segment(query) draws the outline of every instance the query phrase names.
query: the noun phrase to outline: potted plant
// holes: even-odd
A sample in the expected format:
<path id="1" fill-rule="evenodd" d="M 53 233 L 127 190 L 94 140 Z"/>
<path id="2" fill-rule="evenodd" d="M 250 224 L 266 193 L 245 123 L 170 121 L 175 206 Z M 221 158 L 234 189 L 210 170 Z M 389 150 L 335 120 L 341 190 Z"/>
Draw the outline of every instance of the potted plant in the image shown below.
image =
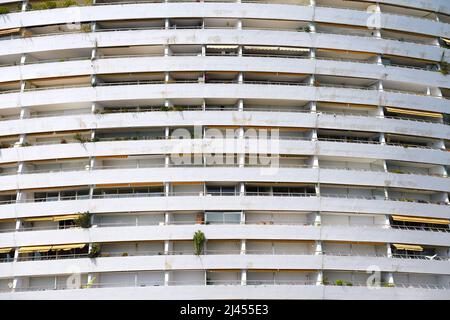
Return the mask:
<path id="1" fill-rule="evenodd" d="M 335 285 L 338 286 L 342 286 L 346 283 L 342 280 L 339 279 L 335 281 Z"/>
<path id="2" fill-rule="evenodd" d="M 202 254 L 204 245 L 206 239 L 204 233 L 201 231 L 199 230 L 194 233 L 193 239 L 195 251 L 195 254 L 198 255 Z"/>
<path id="3" fill-rule="evenodd" d="M 76 220 L 75 218 L 75 223 L 78 227 L 85 228 L 90 228 L 92 224 L 91 225 L 91 220 L 92 214 L 89 212 L 83 212 Z"/>
<path id="4" fill-rule="evenodd" d="M 101 248 L 99 244 L 95 243 L 93 243 L 88 254 L 89 258 L 95 258 L 99 256 L 100 254 Z"/>

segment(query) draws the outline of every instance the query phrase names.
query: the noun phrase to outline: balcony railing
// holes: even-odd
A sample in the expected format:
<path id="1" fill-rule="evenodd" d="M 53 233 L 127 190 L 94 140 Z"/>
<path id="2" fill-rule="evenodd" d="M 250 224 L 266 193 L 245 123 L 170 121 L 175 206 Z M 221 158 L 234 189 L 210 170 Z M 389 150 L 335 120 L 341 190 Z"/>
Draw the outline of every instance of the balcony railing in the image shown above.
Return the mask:
<path id="1" fill-rule="evenodd" d="M 349 286 L 364 287 L 371 289 L 374 285 L 370 285 L 366 282 L 348 282 L 344 284 L 337 284 L 336 282 L 328 281 L 320 282 L 312 280 L 280 280 L 276 279 L 270 280 L 265 279 L 257 280 L 253 279 L 247 280 L 245 285 L 241 280 L 229 279 L 231 280 L 182 280 L 168 281 L 166 284 L 162 278 L 151 282 L 119 282 L 97 283 L 87 285 L 83 285 L 78 289 L 83 290 L 106 288 L 148 287 L 163 286 L 198 286 L 203 287 L 211 285 L 234 286 L 273 286 L 315 286 L 338 287 L 343 286 L 348 289 Z M 391 290 L 395 288 L 423 289 L 430 290 L 449 290 L 450 286 L 430 283 L 393 283 L 391 284 L 383 283 L 378 286 Z M 42 291 L 53 290 L 72 290 L 75 288 L 70 288 L 65 285 L 50 285 L 46 286 L 38 286 L 10 288 L 0 289 L 1 293 L 14 292 Z"/>
<path id="2" fill-rule="evenodd" d="M 220 192 L 211 192 L 193 191 L 191 192 L 171 192 L 167 193 L 163 192 L 150 192 L 134 193 L 112 194 L 95 194 L 91 197 L 87 195 L 79 195 L 41 198 L 22 200 L 8 200 L 0 201 L 0 204 L 14 204 L 40 202 L 48 202 L 72 200 L 86 200 L 103 199 L 126 198 L 164 197 L 169 196 L 236 196 L 243 197 L 241 196 L 286 197 L 312 197 L 335 198 L 371 200 L 408 202 L 429 204 L 448 205 L 448 203 L 444 201 L 427 201 L 415 199 L 393 198 L 386 198 L 383 196 L 364 196 L 344 194 L 334 194 L 322 193 L 320 196 L 314 193 L 302 192 L 275 192 L 271 193 L 267 192 L 250 192 L 240 193 L 239 191 L 227 192 L 228 191 Z"/>
<path id="3" fill-rule="evenodd" d="M 323 252 L 307 251 L 301 251 L 293 249 L 272 249 L 245 250 L 237 249 L 205 250 L 202 256 L 215 255 L 252 255 L 275 256 L 281 256 L 285 255 L 294 256 L 312 256 L 335 257 L 359 257 L 376 258 L 399 259 L 415 260 L 438 261 L 450 261 L 450 256 L 426 255 L 402 254 L 394 253 L 390 255 L 384 253 L 366 252 L 368 253 L 356 252 L 322 251 Z M 156 256 L 181 256 L 195 256 L 194 248 L 191 250 L 172 250 L 166 253 L 164 250 L 140 251 L 106 252 L 101 252 L 97 258 L 135 257 Z M 44 254 L 37 256 L 20 256 L 16 259 L 12 258 L 6 258 L 0 259 L 1 263 L 23 262 L 34 261 L 41 261 L 90 258 L 88 253 L 77 253 L 69 254 L 65 253 L 52 255 Z"/>

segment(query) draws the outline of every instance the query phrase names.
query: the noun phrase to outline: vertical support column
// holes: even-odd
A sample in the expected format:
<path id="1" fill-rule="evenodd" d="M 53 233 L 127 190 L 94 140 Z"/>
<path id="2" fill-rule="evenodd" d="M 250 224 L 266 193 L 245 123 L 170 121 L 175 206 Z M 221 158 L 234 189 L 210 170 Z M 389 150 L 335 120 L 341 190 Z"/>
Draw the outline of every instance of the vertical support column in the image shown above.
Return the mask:
<path id="1" fill-rule="evenodd" d="M 169 195 L 170 197 L 170 191 L 171 193 L 170 187 L 170 183 L 168 182 L 164 182 L 164 196 L 168 197 Z"/>
<path id="2" fill-rule="evenodd" d="M 168 286 L 170 285 L 171 277 L 171 271 L 166 270 L 164 274 L 164 286 Z"/>
<path id="3" fill-rule="evenodd" d="M 321 269 L 317 271 L 316 285 L 324 285 L 323 276 L 323 270 Z"/>
<path id="4" fill-rule="evenodd" d="M 322 255 L 323 253 L 322 247 L 322 243 L 321 240 L 317 240 L 315 243 L 315 255 Z"/>
<path id="5" fill-rule="evenodd" d="M 239 99 L 237 103 L 238 112 L 239 111 L 243 111 L 244 109 L 244 101 L 243 99 Z"/>
<path id="6" fill-rule="evenodd" d="M 165 225 L 169 225 L 171 221 L 171 216 L 170 212 L 165 212 L 164 215 L 164 223 Z"/>
<path id="7" fill-rule="evenodd" d="M 377 54 L 376 59 L 376 63 L 379 65 L 383 65 L 383 61 L 382 56 L 381 54 Z"/>
<path id="8" fill-rule="evenodd" d="M 383 106 L 378 105 L 380 106 L 377 107 L 377 111 L 375 112 L 377 112 L 376 116 L 379 118 L 384 118 L 384 110 Z"/>
<path id="9" fill-rule="evenodd" d="M 94 157 L 90 157 L 89 160 L 89 164 L 90 165 L 86 166 L 86 170 L 93 170 L 98 167 L 99 167 L 101 163 L 100 164 L 100 160 L 99 160 Z"/>
<path id="10" fill-rule="evenodd" d="M 21 10 L 23 12 L 27 11 L 29 1 L 28 3 L 28 0 L 24 0 L 22 3 Z"/>
<path id="11" fill-rule="evenodd" d="M 170 29 L 170 20 L 171 19 L 167 18 L 165 20 L 165 28 L 166 30 Z"/>
<path id="12" fill-rule="evenodd" d="M 310 53 L 309 55 L 310 59 L 315 59 L 316 57 L 316 48 L 310 48 Z"/>
<path id="13" fill-rule="evenodd" d="M 236 27 L 238 30 L 242 30 L 243 28 L 243 24 L 241 19 L 238 19 L 236 26 Z M 240 3 L 240 0 L 239 1 Z"/>
<path id="14" fill-rule="evenodd" d="M 166 140 L 170 138 L 170 127 L 165 127 L 165 133 L 164 131 L 165 137 L 164 137 Z M 171 103 L 167 100 L 166 99 L 165 107 L 170 107 L 171 105 Z"/>
<path id="15" fill-rule="evenodd" d="M 95 185 L 90 185 L 89 188 L 89 199 L 93 199 L 95 187 Z"/>
<path id="16" fill-rule="evenodd" d="M 26 63 L 26 59 L 27 57 L 25 53 L 24 52 L 21 56 L 20 61 L 20 65 L 24 65 Z"/>
<path id="17" fill-rule="evenodd" d="M 164 48 L 164 55 L 165 57 L 170 56 L 172 55 L 172 51 L 168 45 L 167 44 Z"/>
<path id="18" fill-rule="evenodd" d="M 238 130 L 238 142 L 237 140 L 238 145 L 242 147 L 243 148 L 238 148 L 238 152 L 237 156 L 238 160 L 238 166 L 241 168 L 245 166 L 245 157 L 246 155 L 245 150 L 244 127 L 240 127 Z M 243 183 L 241 183 L 241 185 L 242 187 Z"/>
<path id="19" fill-rule="evenodd" d="M 385 145 L 386 144 L 386 140 L 384 132 L 381 132 L 379 136 L 379 142 L 381 145 Z"/>
<path id="20" fill-rule="evenodd" d="M 164 255 L 168 255 L 170 254 L 172 250 L 171 250 L 173 246 L 172 245 L 171 241 L 169 240 L 165 240 L 164 243 Z"/>
<path id="21" fill-rule="evenodd" d="M 28 108 L 22 107 L 20 110 L 20 119 L 26 119 L 30 117 L 30 112 Z"/>
<path id="22" fill-rule="evenodd" d="M 241 255 L 245 255 L 247 253 L 246 244 L 246 239 L 242 239 L 240 245 L 240 253 Z"/>
<path id="23" fill-rule="evenodd" d="M 171 79 L 170 72 L 165 72 L 164 75 L 164 81 L 166 84 L 171 82 Z"/>
<path id="24" fill-rule="evenodd" d="M 238 79 L 237 79 L 239 84 L 245 83 L 244 82 L 244 74 L 241 72 L 240 71 L 238 75 Z"/>
<path id="25" fill-rule="evenodd" d="M 242 286 L 246 286 L 247 284 L 247 271 L 246 269 L 242 269 L 241 272 L 241 284 Z"/>
<path id="26" fill-rule="evenodd" d="M 392 256 L 392 252 L 391 245 L 390 243 L 386 243 L 386 254 L 388 258 L 391 258 Z"/>
<path id="27" fill-rule="evenodd" d="M 384 228 L 389 228 L 391 227 L 390 222 L 390 218 L 389 218 L 390 216 L 389 215 L 385 215 L 385 223 Z"/>
<path id="28" fill-rule="evenodd" d="M 314 226 L 319 227 L 321 226 L 321 213 L 319 212 L 317 212 L 315 216 L 314 222 Z M 316 248 L 317 250 L 317 245 Z"/>

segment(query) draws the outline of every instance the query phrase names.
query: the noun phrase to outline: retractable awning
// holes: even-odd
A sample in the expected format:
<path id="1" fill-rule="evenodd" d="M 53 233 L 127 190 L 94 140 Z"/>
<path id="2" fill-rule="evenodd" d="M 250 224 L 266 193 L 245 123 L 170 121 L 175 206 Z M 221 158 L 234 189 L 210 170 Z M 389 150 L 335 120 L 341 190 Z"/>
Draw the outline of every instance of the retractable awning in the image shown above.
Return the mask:
<path id="1" fill-rule="evenodd" d="M 417 251 L 423 251 L 423 247 L 422 247 L 418 245 L 397 244 L 393 244 L 394 247 L 399 250 Z"/>
<path id="2" fill-rule="evenodd" d="M 87 245 L 85 244 L 71 244 L 67 245 L 56 245 L 52 246 L 51 250 L 55 251 L 62 250 L 66 251 L 74 249 L 80 249 L 85 247 Z"/>
<path id="3" fill-rule="evenodd" d="M 60 221 L 74 220 L 79 218 L 82 215 L 78 214 L 73 214 L 75 215 L 71 215 L 57 216 L 53 217 L 53 221 L 57 222 Z"/>
<path id="4" fill-rule="evenodd" d="M 0 30 L 0 35 L 6 35 L 20 32 L 21 29 L 19 28 L 14 28 L 10 29 L 6 29 Z"/>
<path id="5" fill-rule="evenodd" d="M 19 253 L 24 253 L 41 252 L 47 252 L 51 250 L 51 246 L 31 246 L 29 247 L 23 247 L 19 248 Z"/>
<path id="6" fill-rule="evenodd" d="M 414 110 L 404 109 L 387 107 L 386 109 L 388 112 L 392 112 L 394 113 L 412 115 L 421 116 L 437 118 L 443 118 L 443 115 L 439 113 L 431 112 L 418 111 Z"/>
<path id="7" fill-rule="evenodd" d="M 9 247 L 10 248 L 0 248 L 0 253 L 10 253 L 8 252 L 12 251 L 13 248 Z"/>
<path id="8" fill-rule="evenodd" d="M 37 246 L 23 247 L 19 248 L 19 253 L 23 253 L 42 252 L 47 252 L 51 250 L 53 251 L 57 251 L 62 250 L 67 251 L 73 249 L 79 249 L 83 248 L 87 245 L 85 244 L 68 244 L 64 245 L 55 245 Z"/>
<path id="9" fill-rule="evenodd" d="M 28 222 L 47 221 L 52 221 L 56 222 L 61 221 L 73 220 L 79 218 L 80 216 L 80 214 L 74 214 L 72 215 L 52 216 L 41 217 L 27 218 L 23 219 L 23 220 Z"/>
<path id="10" fill-rule="evenodd" d="M 419 217 L 401 216 L 397 215 L 393 215 L 392 217 L 394 221 L 413 222 L 422 223 L 435 224 L 439 224 L 446 225 L 450 224 L 450 220 L 448 219 L 428 218 Z"/>

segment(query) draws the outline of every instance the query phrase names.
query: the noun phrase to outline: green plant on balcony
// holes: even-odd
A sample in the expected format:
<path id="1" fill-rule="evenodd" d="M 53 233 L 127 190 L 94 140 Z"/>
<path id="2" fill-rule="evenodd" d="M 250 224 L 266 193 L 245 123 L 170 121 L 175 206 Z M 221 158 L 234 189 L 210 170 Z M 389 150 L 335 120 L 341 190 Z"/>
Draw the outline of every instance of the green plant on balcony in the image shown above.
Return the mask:
<path id="1" fill-rule="evenodd" d="M 184 106 L 181 106 L 177 105 L 179 106 L 174 106 L 173 105 L 172 110 L 177 111 L 184 111 L 185 107 L 184 109 Z"/>
<path id="2" fill-rule="evenodd" d="M 89 258 L 95 258 L 99 256 L 101 251 L 101 248 L 99 244 L 95 243 L 93 243 L 88 254 Z"/>
<path id="3" fill-rule="evenodd" d="M 398 169 L 393 169 L 389 171 L 392 173 L 403 174 L 404 174 L 407 173 L 402 170 Z"/>
<path id="4" fill-rule="evenodd" d="M 65 2 L 64 0 L 60 6 L 63 7 L 78 6 L 78 3 L 74 0 L 65 0 Z"/>
<path id="5" fill-rule="evenodd" d="M 204 244 L 206 240 L 204 233 L 201 231 L 199 230 L 194 233 L 193 240 L 194 244 L 195 254 L 198 255 L 202 254 L 204 246 Z"/>
<path id="6" fill-rule="evenodd" d="M 10 13 L 10 9 L 6 7 L 0 7 L 0 14 L 6 14 Z"/>
<path id="7" fill-rule="evenodd" d="M 32 145 L 28 142 L 23 142 L 19 145 L 22 147 L 27 147 Z"/>
<path id="8" fill-rule="evenodd" d="M 91 140 L 83 136 L 79 133 L 77 133 L 74 137 L 74 139 L 80 142 L 81 143 L 85 143 L 90 141 Z"/>
<path id="9" fill-rule="evenodd" d="M 382 282 L 380 284 L 381 287 L 395 287 L 395 284 L 394 283 Z"/>
<path id="10" fill-rule="evenodd" d="M 75 218 L 75 223 L 78 227 L 85 228 L 90 228 L 92 224 L 91 225 L 91 220 L 92 214 L 89 212 L 85 212 L 81 214 L 80 214 L 78 218 L 76 220 Z"/>
<path id="11" fill-rule="evenodd" d="M 305 26 L 307 27 L 304 27 L 303 31 L 304 29 L 304 32 L 310 33 L 311 31 L 311 27 L 309 26 Z"/>
<path id="12" fill-rule="evenodd" d="M 441 74 L 446 75 L 449 73 L 449 63 L 445 61 L 441 61 L 440 64 L 440 70 Z"/>
<path id="13" fill-rule="evenodd" d="M 338 286 L 344 286 L 345 284 L 346 283 L 342 280 L 338 279 L 339 280 L 335 280 L 335 285 Z"/>
<path id="14" fill-rule="evenodd" d="M 87 283 L 87 284 L 82 287 L 84 288 L 91 288 L 94 283 L 96 279 L 96 277 L 92 277 Z"/>
<path id="15" fill-rule="evenodd" d="M 89 24 L 82 24 L 81 27 L 81 31 L 84 32 L 90 32 L 91 30 L 91 25 Z"/>

